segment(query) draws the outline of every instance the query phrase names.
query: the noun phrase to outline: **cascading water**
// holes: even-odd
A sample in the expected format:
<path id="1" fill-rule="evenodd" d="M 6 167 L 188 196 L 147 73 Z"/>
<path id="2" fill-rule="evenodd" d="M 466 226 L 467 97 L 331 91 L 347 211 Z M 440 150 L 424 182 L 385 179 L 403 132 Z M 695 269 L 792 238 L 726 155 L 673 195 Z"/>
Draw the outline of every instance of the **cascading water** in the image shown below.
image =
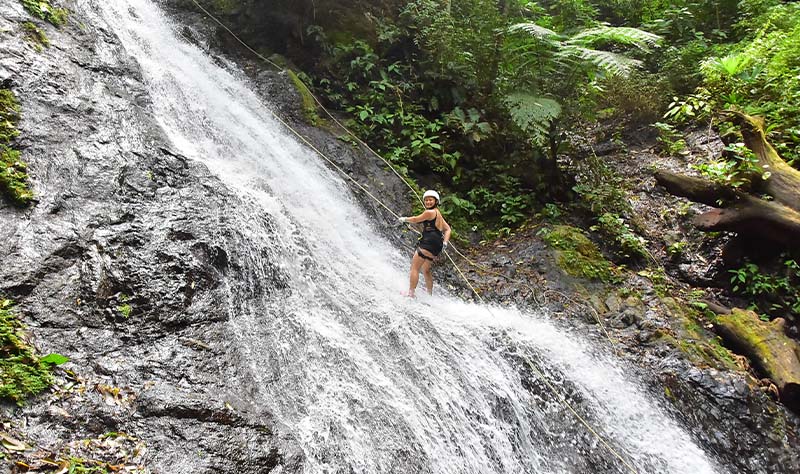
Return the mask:
<path id="1" fill-rule="evenodd" d="M 232 328 L 262 390 L 253 402 L 271 412 L 294 434 L 306 456 L 304 473 L 485 473 L 628 472 L 628 468 L 597 440 L 527 367 L 532 359 L 608 443 L 639 472 L 715 472 L 714 464 L 648 396 L 645 390 L 624 376 L 624 369 L 591 343 L 557 328 L 545 315 L 464 303 L 445 294 L 411 301 L 398 294 L 407 281 L 408 258 L 375 232 L 340 177 L 321 165 L 321 159 L 289 137 L 240 74 L 217 65 L 199 49 L 178 39 L 168 19 L 148 0 L 103 0 L 86 7 L 98 9 L 130 55 L 139 62 L 150 90 L 157 119 L 179 152 L 203 163 L 250 204 L 253 211 L 230 216 L 249 239 L 234 250 L 245 265 L 228 275 Z M 272 269 L 277 262 L 284 278 L 276 289 Z"/>

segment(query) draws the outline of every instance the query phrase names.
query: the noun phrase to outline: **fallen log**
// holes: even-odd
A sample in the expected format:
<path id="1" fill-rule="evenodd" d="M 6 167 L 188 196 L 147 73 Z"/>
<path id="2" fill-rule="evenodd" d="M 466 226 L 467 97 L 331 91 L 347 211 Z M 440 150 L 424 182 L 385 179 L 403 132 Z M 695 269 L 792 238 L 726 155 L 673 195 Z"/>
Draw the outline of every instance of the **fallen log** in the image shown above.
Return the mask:
<path id="1" fill-rule="evenodd" d="M 789 246 L 794 246 L 800 239 L 800 212 L 774 201 L 766 201 L 734 190 L 720 184 L 693 177 L 680 175 L 665 171 L 658 171 L 655 175 L 656 181 L 674 195 L 685 197 L 693 201 L 716 207 L 722 206 L 725 208 L 711 210 L 696 217 L 693 222 L 696 227 L 704 232 L 717 231 L 731 231 L 747 235 L 753 235 Z"/>
<path id="2" fill-rule="evenodd" d="M 784 329 L 785 321 L 779 317 L 771 322 L 763 321 L 752 311 L 735 308 L 728 314 L 718 315 L 714 327 L 727 346 L 750 359 L 755 369 L 762 375 L 771 379 L 778 388 L 781 400 L 787 407 L 800 412 L 800 344 L 786 335 Z"/>
<path id="3" fill-rule="evenodd" d="M 746 146 L 754 153 L 762 170 L 769 173 L 767 178 L 762 180 L 760 176 L 753 177 L 751 181 L 754 191 L 770 195 L 779 203 L 796 210 L 800 210 L 800 170 L 795 169 L 782 159 L 778 153 L 767 140 L 764 130 L 764 123 L 762 118 L 749 116 L 739 112 L 728 112 L 740 129 Z"/>
<path id="4" fill-rule="evenodd" d="M 678 196 L 687 198 L 694 202 L 705 204 L 709 206 L 716 207 L 720 206 L 720 200 L 724 203 L 734 201 L 740 195 L 727 186 L 700 178 L 682 175 L 662 170 L 658 170 L 655 174 L 655 178 L 658 184 L 662 186 L 671 194 Z"/>

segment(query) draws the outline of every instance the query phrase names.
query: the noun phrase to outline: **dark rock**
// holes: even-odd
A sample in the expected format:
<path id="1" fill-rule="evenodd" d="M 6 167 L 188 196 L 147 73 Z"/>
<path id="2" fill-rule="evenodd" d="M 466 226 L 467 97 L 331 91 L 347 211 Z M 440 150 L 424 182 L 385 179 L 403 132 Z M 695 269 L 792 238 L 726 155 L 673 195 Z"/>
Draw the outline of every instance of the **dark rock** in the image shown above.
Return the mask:
<path id="1" fill-rule="evenodd" d="M 148 463 L 162 472 L 266 472 L 281 465 L 282 472 L 300 472 L 302 453 L 271 416 L 236 401 L 259 390 L 247 371 L 243 356 L 225 345 L 234 336 L 226 322 L 231 309 L 219 289 L 224 277 L 241 266 L 241 256 L 230 249 L 247 238 L 226 215 L 248 206 L 202 166 L 168 150 L 171 145 L 151 116 L 149 96 L 140 72 L 110 32 L 101 29 L 97 18 L 81 18 L 86 9 L 76 9 L 66 27 L 47 31 L 52 43 L 60 45 L 36 55 L 26 50 L 30 45 L 11 34 L 0 37 L 0 46 L 16 53 L 4 55 L 4 66 L 15 71 L 13 87 L 23 109 L 22 133 L 23 157 L 28 163 L 40 204 L 23 211 L 0 205 L 0 252 L 4 257 L 0 272 L 0 292 L 15 299 L 26 323 L 31 326 L 42 352 L 58 352 L 71 358 L 67 367 L 87 383 L 84 396 L 67 395 L 44 403 L 32 403 L 21 411 L 30 437 L 41 441 L 40 449 L 57 451 L 64 443 L 110 432 L 124 432 L 142 439 L 149 449 Z M 282 292 L 285 277 L 276 265 L 261 292 Z M 208 456 L 203 460 L 190 455 L 177 470 L 170 467 L 183 454 L 201 449 Z M 198 358 L 196 346 L 181 344 L 182 339 L 204 340 L 206 355 Z M 120 395 L 110 403 L 101 393 L 107 385 Z M 0 5 L 0 18 L 7 18 L 12 4 Z M 268 216 L 263 216 L 262 229 L 275 229 Z M 156 380 L 157 388 L 145 388 Z"/>

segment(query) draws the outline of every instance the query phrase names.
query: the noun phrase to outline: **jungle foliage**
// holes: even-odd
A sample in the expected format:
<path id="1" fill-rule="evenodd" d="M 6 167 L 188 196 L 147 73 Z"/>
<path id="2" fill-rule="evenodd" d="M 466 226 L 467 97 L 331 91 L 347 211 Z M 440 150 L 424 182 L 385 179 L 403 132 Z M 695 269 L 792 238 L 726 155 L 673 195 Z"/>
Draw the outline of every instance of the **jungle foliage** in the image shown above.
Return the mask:
<path id="1" fill-rule="evenodd" d="M 559 0 L 539 2 L 471 0 L 445 2 L 417 0 L 399 6 L 395 16 L 376 18 L 374 35 L 361 35 L 313 25 L 305 31 L 321 58 L 309 72 L 315 89 L 334 107 L 350 113 L 351 125 L 367 142 L 423 185 L 443 187 L 450 200 L 447 207 L 457 228 L 478 222 L 478 228 L 509 231 L 527 219 L 538 206 L 553 200 L 575 201 L 597 219 L 595 229 L 629 229 L 628 215 L 617 212 L 593 212 L 594 202 L 585 200 L 575 168 L 568 166 L 570 132 L 575 125 L 607 118 L 638 126 L 656 123 L 667 137 L 672 130 L 671 152 L 678 153 L 685 145 L 675 128 L 710 119 L 717 112 L 733 106 L 768 118 L 770 138 L 789 161 L 796 160 L 798 137 L 798 72 L 795 52 L 800 44 L 798 5 L 770 0 L 650 2 Z M 705 170 L 733 180 L 747 161 L 733 150 Z M 642 254 L 629 245 L 625 255 Z"/>
<path id="2" fill-rule="evenodd" d="M 526 220 L 537 206 L 570 192 L 567 180 L 557 158 L 565 147 L 568 125 L 592 116 L 605 84 L 616 78 L 625 77 L 640 66 L 660 40 L 658 36 L 636 28 L 605 23 L 597 8 L 588 3 L 580 7 L 580 16 L 565 3 L 499 2 L 480 0 L 449 1 L 445 9 L 437 1 L 417 0 L 405 3 L 394 18 L 377 18 L 375 36 L 359 38 L 313 25 L 306 30 L 323 58 L 311 72 L 313 86 L 332 106 L 349 112 L 353 129 L 394 164 L 426 186 L 445 188 L 447 209 L 456 228 L 472 227 L 476 222 L 482 230 L 509 231 Z"/>
<path id="3" fill-rule="evenodd" d="M 424 187 L 443 188 L 453 227 L 508 232 L 525 221 L 547 202 L 566 202 L 593 216 L 598 229 L 621 217 L 625 226 L 636 227 L 624 213 L 596 213 L 582 192 L 572 189 L 581 178 L 570 164 L 573 130 L 602 119 L 637 128 L 658 123 L 667 153 L 680 153 L 685 146 L 679 131 L 688 125 L 709 120 L 719 111 L 734 106 L 749 114 L 766 115 L 771 141 L 790 163 L 797 159 L 800 78 L 796 51 L 800 45 L 800 6 L 777 0 L 649 0 L 638 2 L 623 0 L 426 0 L 370 2 L 299 1 L 291 6 L 269 6 L 262 0 L 208 1 L 208 6 L 240 23 L 240 29 L 255 42 L 287 56 L 305 72 L 298 76 L 333 109 L 344 111 L 350 118 L 348 125 L 366 142 Z M 725 177 L 735 174 L 739 162 L 731 152 L 718 163 L 708 163 L 709 170 Z M 287 40 L 281 45 L 257 31 L 267 25 Z"/>
<path id="4" fill-rule="evenodd" d="M 621 183 L 625 180 L 581 144 L 579 133 L 598 123 L 617 131 L 650 130 L 657 133 L 661 153 L 678 156 L 687 152 L 684 130 L 700 127 L 719 130 L 728 146 L 722 154 L 697 165 L 698 172 L 718 183 L 740 189 L 753 174 L 769 177 L 770 170 L 759 169 L 734 126 L 725 123 L 723 111 L 732 110 L 765 117 L 767 138 L 790 165 L 800 164 L 800 3 L 777 0 L 537 0 L 386 0 L 381 2 L 304 0 L 280 7 L 264 0 L 206 0 L 210 6 L 240 25 L 239 30 L 267 52 L 284 54 L 303 71 L 297 75 L 329 108 L 346 114 L 350 128 L 421 188 L 436 187 L 445 196 L 443 208 L 455 230 L 474 229 L 488 237 L 511 232 L 531 217 L 557 211 L 563 216 L 589 218 L 589 229 L 604 242 L 615 263 L 636 264 L 654 260 Z M 776 304 L 794 308 L 794 293 L 788 292 Z M 763 299 L 741 285 L 739 292 L 763 306 Z M 761 281 L 745 265 L 743 274 L 748 283 Z M 614 136 L 621 149 L 625 149 L 621 136 Z M 677 244 L 669 250 L 674 255 L 680 250 Z M 272 35 L 262 34 L 268 24 Z"/>

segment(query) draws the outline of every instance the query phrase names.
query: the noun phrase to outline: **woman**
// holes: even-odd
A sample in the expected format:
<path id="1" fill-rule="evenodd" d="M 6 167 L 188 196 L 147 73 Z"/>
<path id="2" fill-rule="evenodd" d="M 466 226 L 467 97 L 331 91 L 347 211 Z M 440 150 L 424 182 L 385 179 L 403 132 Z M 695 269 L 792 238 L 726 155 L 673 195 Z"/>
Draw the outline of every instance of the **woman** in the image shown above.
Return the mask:
<path id="1" fill-rule="evenodd" d="M 399 217 L 400 222 L 415 223 L 423 223 L 422 234 L 411 262 L 410 279 L 410 285 L 407 297 L 414 297 L 416 287 L 418 283 L 420 269 L 424 272 L 425 282 L 428 293 L 432 295 L 433 282 L 431 270 L 431 265 L 434 259 L 447 247 L 451 232 L 451 228 L 446 222 L 438 208 L 440 198 L 438 193 L 433 190 L 427 190 L 423 196 L 423 203 L 426 210 L 416 217 Z"/>

